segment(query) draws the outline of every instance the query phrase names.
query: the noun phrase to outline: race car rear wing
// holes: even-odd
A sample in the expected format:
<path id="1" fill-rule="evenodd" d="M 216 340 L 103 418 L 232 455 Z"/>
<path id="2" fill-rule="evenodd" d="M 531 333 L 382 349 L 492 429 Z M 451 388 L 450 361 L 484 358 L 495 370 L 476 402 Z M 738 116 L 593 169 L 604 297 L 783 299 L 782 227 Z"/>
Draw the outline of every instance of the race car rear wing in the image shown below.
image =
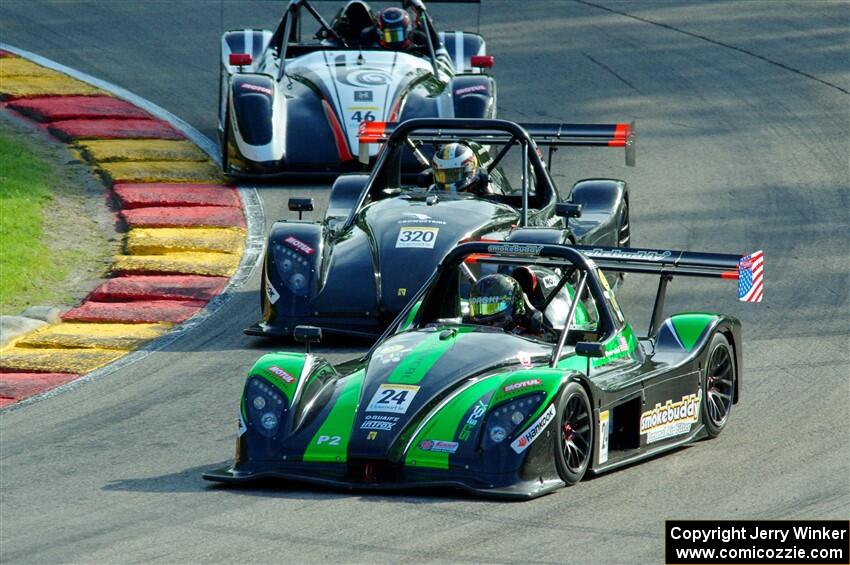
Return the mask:
<path id="1" fill-rule="evenodd" d="M 575 245 L 568 248 L 579 252 L 606 271 L 659 275 L 659 280 L 649 328 L 647 335 L 653 335 L 662 320 L 667 287 L 668 283 L 676 276 L 717 278 L 737 281 L 738 297 L 741 302 L 762 302 L 764 290 L 764 255 L 761 250 L 745 256 L 726 254 L 657 249 L 623 248 Z M 489 253 L 495 252 L 502 256 L 492 262 L 510 261 L 519 263 L 528 262 L 530 256 L 536 256 L 544 246 L 528 245 L 519 242 L 508 244 L 495 243 L 488 249 Z M 505 260 L 504 255 L 512 255 L 515 248 L 517 256 Z M 485 259 L 476 258 L 478 262 L 491 262 Z"/>
<path id="2" fill-rule="evenodd" d="M 402 130 L 411 138 L 421 141 L 437 143 L 451 139 L 469 139 L 483 144 L 492 143 L 508 143 L 521 138 L 532 138 L 538 146 L 583 146 L 624 147 L 626 166 L 635 166 L 635 123 L 595 124 L 540 123 L 516 124 L 502 120 L 463 119 L 418 119 L 405 122 L 362 122 L 359 131 L 359 155 L 368 155 L 367 144 L 386 142 Z M 417 127 L 410 127 L 411 122 L 422 123 Z M 433 122 L 433 127 L 429 127 L 428 122 Z"/>
<path id="3" fill-rule="evenodd" d="M 617 248 L 597 246 L 572 246 L 592 260 L 600 267 L 611 271 L 659 275 L 659 281 L 649 329 L 647 335 L 653 335 L 662 318 L 667 286 L 674 276 L 704 277 L 726 279 L 738 281 L 738 301 L 753 302 L 762 302 L 764 290 L 764 253 L 760 251 L 744 256 L 726 254 L 665 250 L 628 248 Z"/>

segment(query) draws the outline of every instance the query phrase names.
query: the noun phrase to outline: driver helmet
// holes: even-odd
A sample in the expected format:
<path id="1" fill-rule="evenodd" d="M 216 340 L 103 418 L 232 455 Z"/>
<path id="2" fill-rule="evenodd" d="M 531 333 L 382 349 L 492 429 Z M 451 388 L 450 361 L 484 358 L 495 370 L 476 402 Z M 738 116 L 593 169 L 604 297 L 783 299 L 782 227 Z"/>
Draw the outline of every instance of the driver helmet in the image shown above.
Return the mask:
<path id="1" fill-rule="evenodd" d="M 470 290 L 469 307 L 469 315 L 471 323 L 511 330 L 516 326 L 519 320 L 527 312 L 523 292 L 518 282 L 512 277 L 501 274 L 491 274 L 482 277 L 476 281 Z"/>
<path id="2" fill-rule="evenodd" d="M 389 49 L 400 49 L 407 48 L 410 44 L 410 39 L 412 28 L 411 19 L 407 11 L 397 7 L 389 7 L 380 11 L 377 17 L 376 29 L 377 29 L 379 44 L 383 47 Z"/>
<path id="3" fill-rule="evenodd" d="M 453 142 L 445 145 L 433 155 L 431 166 L 436 187 L 443 190 L 455 192 L 468 189 L 476 179 L 478 168 L 478 160 L 474 152 L 468 145 L 458 142 Z"/>

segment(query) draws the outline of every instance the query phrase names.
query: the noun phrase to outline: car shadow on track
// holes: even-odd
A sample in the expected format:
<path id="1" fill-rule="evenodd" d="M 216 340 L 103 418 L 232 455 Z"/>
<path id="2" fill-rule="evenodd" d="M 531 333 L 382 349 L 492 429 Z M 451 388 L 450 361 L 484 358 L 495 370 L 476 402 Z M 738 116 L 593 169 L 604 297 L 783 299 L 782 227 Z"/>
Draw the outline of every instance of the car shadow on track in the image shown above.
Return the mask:
<path id="1" fill-rule="evenodd" d="M 445 487 L 428 487 L 397 489 L 350 488 L 301 483 L 282 479 L 259 479 L 250 483 L 230 484 L 208 482 L 200 477 L 205 472 L 230 465 L 230 461 L 226 460 L 218 463 L 192 467 L 180 472 L 157 476 L 112 481 L 101 488 L 105 491 L 159 493 L 175 493 L 222 494 L 298 500 L 330 500 L 355 497 L 364 500 L 377 502 L 390 501 L 400 503 L 420 504 L 425 502 L 472 501 L 498 503 L 524 501 L 482 497 L 462 490 Z M 582 484 L 625 471 L 635 466 L 684 453 L 692 444 L 677 448 L 669 452 L 658 454 L 645 460 L 632 463 L 599 476 L 588 472 L 581 483 L 571 488 L 580 488 Z M 539 499 L 545 499 L 566 489 L 559 489 Z"/>
<path id="2" fill-rule="evenodd" d="M 461 490 L 439 487 L 430 487 L 418 489 L 366 490 L 299 483 L 282 479 L 260 479 L 246 484 L 227 484 L 207 482 L 201 478 L 203 472 L 229 465 L 229 460 L 220 463 L 193 467 L 180 472 L 148 477 L 112 481 L 101 488 L 105 491 L 159 493 L 188 493 L 227 494 L 257 497 L 308 500 L 329 500 L 344 497 L 354 497 L 377 502 L 389 500 L 397 502 L 420 503 L 424 501 L 476 500 L 484 502 L 493 502 L 493 500 L 474 496 Z"/>

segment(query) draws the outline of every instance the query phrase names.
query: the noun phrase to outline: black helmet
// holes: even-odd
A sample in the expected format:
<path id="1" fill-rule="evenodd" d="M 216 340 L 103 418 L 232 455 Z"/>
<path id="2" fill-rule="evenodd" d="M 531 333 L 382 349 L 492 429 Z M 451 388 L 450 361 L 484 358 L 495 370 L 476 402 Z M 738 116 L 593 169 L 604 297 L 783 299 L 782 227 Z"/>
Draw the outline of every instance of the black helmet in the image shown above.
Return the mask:
<path id="1" fill-rule="evenodd" d="M 523 292 L 519 284 L 514 278 L 501 274 L 492 274 L 480 278 L 471 288 L 469 302 L 470 319 L 472 323 L 498 327 L 507 330 L 511 330 L 516 326 L 518 317 L 526 314 L 526 307 Z"/>

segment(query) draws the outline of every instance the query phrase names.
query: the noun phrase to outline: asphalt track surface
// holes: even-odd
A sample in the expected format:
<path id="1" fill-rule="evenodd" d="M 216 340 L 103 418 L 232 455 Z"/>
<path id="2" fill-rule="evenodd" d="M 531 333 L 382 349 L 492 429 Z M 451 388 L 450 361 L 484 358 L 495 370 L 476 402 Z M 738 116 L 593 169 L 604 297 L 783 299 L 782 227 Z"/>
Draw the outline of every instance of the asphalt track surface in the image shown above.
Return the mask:
<path id="1" fill-rule="evenodd" d="M 631 183 L 634 245 L 725 252 L 766 251 L 766 298 L 762 305 L 738 304 L 732 284 L 713 281 L 673 281 L 667 311 L 710 310 L 732 313 L 744 321 L 745 361 L 742 399 L 722 436 L 585 482 L 529 503 L 486 502 L 454 493 L 359 494 L 276 483 L 230 490 L 202 482 L 201 471 L 224 464 L 233 454 L 238 399 L 246 370 L 259 354 L 276 346 L 241 335 L 258 314 L 258 273 L 216 315 L 163 350 L 115 373 L 54 397 L 0 415 L 0 561 L 5 562 L 393 562 L 426 561 L 657 563 L 663 560 L 663 520 L 670 518 L 848 518 L 850 507 L 848 236 L 850 232 L 850 68 L 850 4 L 835 2 L 526 2 L 486 0 L 480 26 L 496 59 L 500 116 L 525 121 L 604 122 L 638 120 L 638 168 L 626 169 L 620 151 L 561 150 L 554 169 L 563 188 L 584 176 L 620 176 Z M 282 5 L 277 2 L 60 2 L 5 0 L 0 5 L 0 39 L 117 84 L 155 102 L 214 138 L 219 34 L 225 27 L 274 26 Z M 268 221 L 285 214 L 286 199 L 295 194 L 311 194 L 322 211 L 327 187 L 294 185 L 260 188 Z M 619 297 L 640 332 L 646 325 L 653 284 L 632 276 Z M 434 6 L 441 27 L 475 28 L 474 7 Z M 337 362 L 364 350 L 360 343 L 322 347 Z"/>

